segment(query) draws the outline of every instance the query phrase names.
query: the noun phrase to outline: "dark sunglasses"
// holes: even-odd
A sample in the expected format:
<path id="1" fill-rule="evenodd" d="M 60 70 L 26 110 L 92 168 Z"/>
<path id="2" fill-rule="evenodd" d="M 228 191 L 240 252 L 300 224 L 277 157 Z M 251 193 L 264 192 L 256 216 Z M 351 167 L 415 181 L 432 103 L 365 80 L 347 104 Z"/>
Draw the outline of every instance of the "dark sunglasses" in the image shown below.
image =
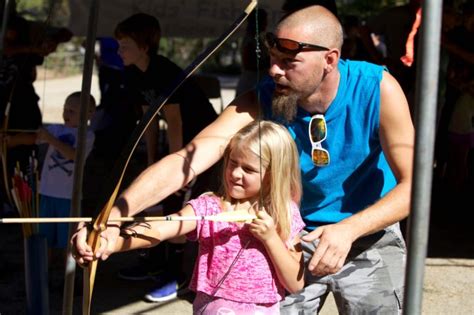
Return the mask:
<path id="1" fill-rule="evenodd" d="M 330 161 L 330 156 L 328 151 L 322 147 L 321 143 L 327 138 L 327 127 L 325 119 L 323 115 L 317 114 L 311 117 L 308 129 L 309 135 L 310 140 L 312 144 L 312 160 L 314 165 L 322 167 L 329 165 Z"/>
<path id="2" fill-rule="evenodd" d="M 272 33 L 269 32 L 265 34 L 265 42 L 266 46 L 270 49 L 276 47 L 278 51 L 283 53 L 296 54 L 304 50 L 308 50 L 327 51 L 330 49 L 329 48 L 317 45 L 307 43 L 299 42 L 294 40 L 282 38 L 278 38 Z"/>

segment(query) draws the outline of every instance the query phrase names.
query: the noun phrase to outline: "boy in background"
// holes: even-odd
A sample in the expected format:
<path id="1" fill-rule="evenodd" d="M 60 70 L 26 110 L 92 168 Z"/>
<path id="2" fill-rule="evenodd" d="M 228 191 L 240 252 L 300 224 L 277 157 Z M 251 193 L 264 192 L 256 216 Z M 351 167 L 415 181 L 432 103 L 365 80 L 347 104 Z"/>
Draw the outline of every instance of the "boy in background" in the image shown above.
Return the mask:
<path id="1" fill-rule="evenodd" d="M 39 212 L 41 217 L 69 217 L 73 184 L 74 161 L 77 144 L 77 134 L 80 121 L 80 100 L 81 92 L 74 92 L 67 97 L 64 104 L 63 113 L 64 124 L 53 124 L 39 128 L 36 133 L 21 133 L 5 136 L 4 140 L 10 148 L 21 145 L 48 144 L 48 148 L 43 163 L 39 192 L 40 196 Z M 40 224 L 39 228 L 40 234 L 45 235 L 48 243 L 48 253 L 50 266 L 56 264 L 60 265 L 64 264 L 68 238 L 68 223 L 50 224 Z M 88 129 L 86 140 L 86 157 L 91 150 L 94 140 L 94 133 Z M 96 102 L 94 98 L 90 95 L 88 115 L 88 121 L 95 111 Z"/>
<path id="2" fill-rule="evenodd" d="M 116 28 L 114 34 L 119 44 L 118 52 L 125 67 L 125 86 L 131 104 L 142 107 L 144 113 L 159 100 L 159 96 L 166 93 L 183 73 L 182 69 L 169 59 L 158 53 L 161 36 L 161 29 L 159 21 L 153 16 L 143 13 L 137 13 L 120 22 Z M 155 279 L 155 287 L 144 298 L 151 302 L 163 302 L 173 299 L 179 294 L 186 292 L 192 263 L 186 266 L 186 262 L 194 259 L 193 246 L 186 248 L 186 241 L 183 236 L 169 241 L 165 249 L 162 245 L 154 247 L 149 251 L 149 255 L 140 260 L 138 265 L 134 265 L 119 272 L 119 277 L 128 280 L 140 280 L 150 278 Z M 195 82 L 188 80 L 171 96 L 161 110 L 162 117 L 167 123 L 166 133 L 168 145 L 167 152 L 162 153 L 170 153 L 178 151 L 205 127 L 217 117 L 215 110 L 205 94 Z M 188 185 L 187 190 L 177 192 L 162 203 L 164 215 L 170 214 L 183 207 L 183 203 L 190 198 L 194 198 L 206 191 L 214 190 L 219 187 L 215 168 L 199 176 L 195 182 Z M 144 137 L 146 143 L 148 165 L 152 164 L 160 158 L 159 136 L 160 128 L 156 118 L 145 132 Z M 187 161 L 189 157 L 181 157 Z"/>

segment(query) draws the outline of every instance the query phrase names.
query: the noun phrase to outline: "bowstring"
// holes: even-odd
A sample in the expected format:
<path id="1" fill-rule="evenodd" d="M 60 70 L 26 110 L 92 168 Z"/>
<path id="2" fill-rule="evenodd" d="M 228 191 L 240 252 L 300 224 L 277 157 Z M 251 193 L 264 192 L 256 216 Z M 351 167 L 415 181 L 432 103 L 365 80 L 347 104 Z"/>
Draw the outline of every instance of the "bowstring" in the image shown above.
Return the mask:
<path id="1" fill-rule="evenodd" d="M 259 10 L 258 5 L 255 12 L 255 26 L 256 56 L 256 85 L 257 109 L 258 130 L 259 138 L 259 156 L 260 178 L 260 187 L 259 196 L 258 211 L 261 211 L 263 206 L 263 189 L 262 191 L 263 183 L 263 174 L 262 157 L 261 134 L 261 120 L 262 122 L 261 115 L 262 115 L 261 110 L 260 88 L 258 86 L 258 82 L 260 78 L 260 60 L 262 57 L 262 51 L 260 45 L 260 39 L 259 18 L 258 13 L 259 15 Z"/>
<path id="2" fill-rule="evenodd" d="M 261 132 L 261 119 L 260 96 L 260 90 L 258 87 L 258 83 L 260 76 L 260 61 L 262 52 L 260 46 L 260 32 L 258 24 L 258 18 L 259 6 L 258 2 L 254 10 L 255 10 L 255 35 L 254 39 L 256 43 L 256 81 L 255 90 L 257 98 L 257 118 L 258 124 L 259 146 L 259 153 L 260 183 L 262 188 L 263 182 L 263 178 L 262 173 L 263 169 L 262 165 Z M 226 272 L 221 278 L 217 284 L 213 293 L 209 297 L 209 301 L 205 304 L 200 313 L 202 315 L 206 309 L 209 304 L 213 301 L 218 291 L 221 287 L 224 282 L 229 275 L 232 269 L 242 254 L 248 247 L 251 241 L 250 237 L 245 243 L 239 250 L 236 256 L 233 260 Z M 263 193 L 261 188 L 259 194 L 258 211 L 262 211 L 263 201 Z M 206 209 L 207 207 L 207 199 L 206 201 Z"/>

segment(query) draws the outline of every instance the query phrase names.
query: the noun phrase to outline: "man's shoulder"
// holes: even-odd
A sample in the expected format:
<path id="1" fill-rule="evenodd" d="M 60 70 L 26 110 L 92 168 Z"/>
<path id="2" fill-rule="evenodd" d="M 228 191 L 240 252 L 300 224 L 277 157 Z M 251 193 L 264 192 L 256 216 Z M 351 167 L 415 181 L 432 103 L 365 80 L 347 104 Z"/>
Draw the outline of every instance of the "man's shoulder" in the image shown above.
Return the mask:
<path id="1" fill-rule="evenodd" d="M 341 75 L 345 75 L 349 77 L 355 77 L 353 76 L 362 77 L 375 77 L 380 79 L 382 74 L 386 67 L 365 61 L 345 60 L 341 59 L 338 66 L 341 73 Z"/>
<path id="2" fill-rule="evenodd" d="M 355 69 L 367 68 L 368 69 L 377 69 L 381 70 L 385 67 L 374 63 L 372 63 L 367 61 L 355 60 L 345 59 L 341 59 L 339 63 L 339 67 L 343 66 Z"/>

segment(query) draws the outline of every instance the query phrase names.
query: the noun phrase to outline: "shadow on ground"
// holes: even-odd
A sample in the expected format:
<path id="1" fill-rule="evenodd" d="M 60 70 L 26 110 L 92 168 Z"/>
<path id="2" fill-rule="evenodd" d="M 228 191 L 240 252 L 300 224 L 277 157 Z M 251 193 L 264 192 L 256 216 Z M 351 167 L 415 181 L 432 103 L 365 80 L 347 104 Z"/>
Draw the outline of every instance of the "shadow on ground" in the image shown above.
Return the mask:
<path id="1" fill-rule="evenodd" d="M 474 233 L 472 233 L 472 223 L 469 219 L 472 208 L 472 186 L 467 187 L 465 191 L 453 196 L 445 186 L 435 183 L 433 190 L 433 197 L 428 250 L 428 258 L 461 258 L 474 259 Z M 153 281 L 129 281 L 121 280 L 116 277 L 118 270 L 133 263 L 136 257 L 136 253 L 127 253 L 117 254 L 99 265 L 92 306 L 92 314 L 103 313 L 125 313 L 120 311 L 122 307 L 136 303 L 142 303 L 143 297 L 153 286 Z M 24 268 L 23 240 L 20 225 L 0 225 L 0 315 L 25 313 L 26 307 Z M 63 271 L 54 270 L 50 272 L 49 301 L 51 314 L 62 314 Z M 185 314 L 191 310 L 189 303 L 194 297 L 190 294 L 168 304 L 162 305 L 151 303 L 148 312 L 157 312 L 162 309 L 166 314 L 171 310 L 186 310 L 181 312 L 172 312 L 176 314 Z M 77 280 L 74 301 L 74 314 L 80 314 L 82 295 L 81 281 Z"/>

